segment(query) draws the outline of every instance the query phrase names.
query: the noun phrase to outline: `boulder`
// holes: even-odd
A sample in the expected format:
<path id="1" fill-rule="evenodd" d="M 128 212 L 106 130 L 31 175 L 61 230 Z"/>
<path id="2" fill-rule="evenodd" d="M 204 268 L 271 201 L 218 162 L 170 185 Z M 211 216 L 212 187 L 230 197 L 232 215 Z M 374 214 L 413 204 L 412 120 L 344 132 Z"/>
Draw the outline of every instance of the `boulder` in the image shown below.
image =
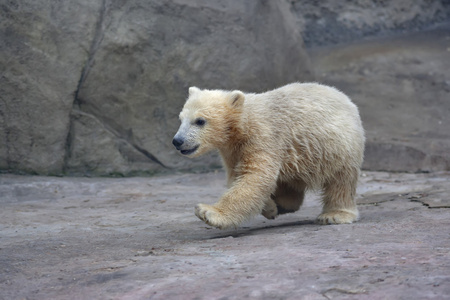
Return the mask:
<path id="1" fill-rule="evenodd" d="M 142 171 L 153 173 L 168 170 L 217 168 L 221 164 L 216 152 L 194 161 L 180 156 L 170 142 L 179 125 L 178 116 L 187 96 L 188 87 L 193 86 L 204 88 L 239 89 L 251 92 L 259 92 L 292 82 L 313 79 L 300 34 L 290 12 L 288 3 L 267 1 L 229 1 L 220 3 L 211 1 L 174 1 L 168 2 L 136 0 L 132 1 L 115 1 L 108 4 L 97 33 L 96 48 L 89 60 L 84 76 L 81 80 L 74 108 L 95 121 L 97 125 L 81 122 L 77 114 L 72 114 L 71 122 L 76 129 L 71 136 L 67 172 L 73 174 L 83 172 L 82 161 L 99 161 L 92 156 L 101 148 L 103 154 L 102 165 L 108 165 L 116 171 L 125 174 Z M 109 173 L 103 168 L 96 169 L 95 164 L 88 164 L 93 168 L 83 170 L 98 174 Z M 102 139 L 102 146 L 95 138 L 95 130 Z M 120 149 L 121 145 L 127 145 L 127 155 Z M 107 148 L 103 146 L 105 137 L 109 139 Z M 87 130 L 93 134 L 77 135 Z M 82 147 L 86 151 L 73 153 Z M 110 134 L 103 135 L 105 127 Z"/>
<path id="2" fill-rule="evenodd" d="M 151 173 L 174 169 L 219 167 L 218 154 L 191 161 L 178 156 L 171 145 L 171 139 L 178 125 L 177 117 L 185 99 L 188 87 L 194 85 L 204 88 L 240 89 L 258 92 L 294 81 L 312 79 L 311 71 L 300 34 L 286 2 L 253 1 L 249 2 L 231 1 L 220 3 L 208 1 L 143 1 L 81 0 L 60 2 L 19 0 L 1 3 L 0 16 L 0 67 L 1 73 L 0 96 L 0 170 L 18 173 L 92 175 Z"/>
<path id="3" fill-rule="evenodd" d="M 87 58 L 101 2 L 84 0 L 70 1 L 45 1 L 19 0 L 17 1 L 3 1 L 0 5 L 0 150 L 0 170 L 21 173 L 53 174 L 57 175 L 62 174 L 65 163 L 66 144 L 69 128 L 69 116 L 82 69 Z"/>

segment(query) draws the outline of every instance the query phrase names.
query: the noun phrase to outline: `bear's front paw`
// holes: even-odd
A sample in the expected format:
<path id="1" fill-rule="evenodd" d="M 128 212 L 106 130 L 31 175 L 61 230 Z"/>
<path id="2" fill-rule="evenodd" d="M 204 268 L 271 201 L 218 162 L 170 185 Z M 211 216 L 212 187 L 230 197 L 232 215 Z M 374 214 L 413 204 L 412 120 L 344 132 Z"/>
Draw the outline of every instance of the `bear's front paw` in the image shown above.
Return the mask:
<path id="1" fill-rule="evenodd" d="M 331 211 L 320 214 L 317 219 L 318 223 L 323 225 L 330 224 L 339 224 L 352 223 L 352 222 L 357 220 L 358 218 L 358 214 L 356 210 L 356 212 L 344 210 L 339 210 L 335 211 Z"/>
<path id="2" fill-rule="evenodd" d="M 220 229 L 225 229 L 231 227 L 237 227 L 237 225 L 228 218 L 216 208 L 210 205 L 204 204 L 198 204 L 195 208 L 195 215 L 207 224 L 211 226 L 216 227 Z"/>

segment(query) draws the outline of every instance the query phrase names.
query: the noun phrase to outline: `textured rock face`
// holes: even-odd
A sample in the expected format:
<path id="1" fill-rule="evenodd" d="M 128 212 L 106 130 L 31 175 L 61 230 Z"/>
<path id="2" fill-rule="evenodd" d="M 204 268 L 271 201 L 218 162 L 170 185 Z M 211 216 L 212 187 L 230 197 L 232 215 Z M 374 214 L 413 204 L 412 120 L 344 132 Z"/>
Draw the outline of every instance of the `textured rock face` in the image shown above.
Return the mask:
<path id="1" fill-rule="evenodd" d="M 343 1 L 323 0 L 319 1 L 301 0 L 293 0 L 292 5 L 292 10 L 296 17 L 298 25 L 302 32 L 306 47 L 323 46 L 349 42 L 369 36 L 384 35 L 391 33 L 409 32 L 426 28 L 433 24 L 445 21 L 450 18 L 450 3 L 444 0 L 438 1 L 419 0 L 415 1 L 403 0 L 389 1 L 361 0 Z"/>
<path id="2" fill-rule="evenodd" d="M 367 137 L 364 168 L 372 170 L 399 171 L 437 171 L 450 170 L 450 100 L 450 51 L 450 24 L 427 31 L 393 38 L 384 38 L 356 44 L 318 49 L 310 55 L 317 71 L 319 81 L 337 86 L 350 96 L 359 106 Z"/>
<path id="3" fill-rule="evenodd" d="M 65 148 L 69 125 L 69 115 L 73 100 L 73 94 L 76 90 L 83 63 L 87 58 L 87 52 L 93 33 L 99 8 L 99 1 L 3 1 L 0 7 L 0 151 L 0 170 L 6 170 L 52 174 L 60 174 L 64 165 Z"/>
<path id="4" fill-rule="evenodd" d="M 197 166 L 203 168 L 217 167 L 220 163 L 216 154 L 194 161 L 179 156 L 171 144 L 171 138 L 179 127 L 178 115 L 185 100 L 189 86 L 197 85 L 206 88 L 238 89 L 260 91 L 294 81 L 311 78 L 300 34 L 295 29 L 295 22 L 289 18 L 289 7 L 284 3 L 257 1 L 246 3 L 235 1 L 219 4 L 208 1 L 178 1 L 167 3 L 152 1 L 116 1 L 107 5 L 98 34 L 98 47 L 92 55 L 92 64 L 88 66 L 78 92 L 75 108 L 95 118 L 102 126 L 88 127 L 72 114 L 75 141 L 71 143 L 69 159 L 69 171 L 87 163 L 85 159 L 93 159 L 88 155 L 76 155 L 75 150 L 83 147 L 85 153 L 94 152 L 99 145 L 92 143 L 91 134 L 82 138 L 78 133 L 84 130 L 96 130 L 103 138 L 105 129 L 109 132 L 108 148 L 120 160 L 114 160 L 118 172 L 146 170 L 164 170 L 166 166 L 178 169 Z M 120 144 L 128 147 L 127 153 L 122 152 Z"/>
<path id="5" fill-rule="evenodd" d="M 187 88 L 194 85 L 205 88 L 241 89 L 248 92 L 262 92 L 290 82 L 316 80 L 334 85 L 350 95 L 360 107 L 369 141 L 365 168 L 397 171 L 450 170 L 450 160 L 445 155 L 450 147 L 444 129 L 448 93 L 447 40 L 431 42 L 433 46 L 412 50 L 401 43 L 393 43 L 388 59 L 382 58 L 386 52 L 375 43 L 372 47 L 379 54 L 366 57 L 367 52 L 349 47 L 344 57 L 328 58 L 336 49 L 329 49 L 321 54 L 312 47 L 354 41 L 363 37 L 402 31 L 413 31 L 450 18 L 450 5 L 448 1 L 336 1 L 238 1 L 177 0 L 173 1 L 115 0 L 33 1 L 2 1 L 0 8 L 0 172 L 84 175 L 114 175 L 151 174 L 168 170 L 217 168 L 221 163 L 216 152 L 193 161 L 179 156 L 170 143 L 179 124 L 178 115 L 187 95 Z M 428 121 L 419 120 L 421 129 L 413 144 L 404 140 L 415 134 L 404 128 L 415 127 L 401 108 L 405 105 L 416 108 L 424 106 Z M 371 78 L 375 84 L 361 84 L 361 76 L 367 78 L 370 74 L 378 74 Z M 406 153 L 412 154 L 407 162 L 396 159 Z M 395 55 L 397 49 L 404 51 L 403 58 Z M 303 38 L 309 47 L 310 55 L 305 52 Z M 431 126 L 434 117 L 441 127 Z M 430 99 L 433 107 L 419 99 Z M 393 148 L 394 156 L 384 157 Z M 384 97 L 378 97 L 379 91 L 386 91 Z M 415 94 L 417 101 L 407 102 Z M 385 107 L 398 106 L 397 111 Z M 413 114 L 421 111 L 410 109 Z"/>
<path id="6" fill-rule="evenodd" d="M 193 161 L 178 156 L 170 143 L 178 125 L 178 114 L 185 100 L 188 87 L 194 85 L 204 88 L 240 89 L 257 92 L 276 87 L 294 81 L 311 80 L 312 76 L 301 38 L 287 2 L 257 1 L 229 1 L 222 3 L 207 1 L 86 1 L 72 1 L 65 3 L 23 1 L 4 3 L 1 12 L 1 52 L 0 65 L 2 69 L 0 129 L 0 169 L 45 174 L 124 174 L 161 171 L 170 168 L 208 168 L 220 165 L 217 154 Z"/>

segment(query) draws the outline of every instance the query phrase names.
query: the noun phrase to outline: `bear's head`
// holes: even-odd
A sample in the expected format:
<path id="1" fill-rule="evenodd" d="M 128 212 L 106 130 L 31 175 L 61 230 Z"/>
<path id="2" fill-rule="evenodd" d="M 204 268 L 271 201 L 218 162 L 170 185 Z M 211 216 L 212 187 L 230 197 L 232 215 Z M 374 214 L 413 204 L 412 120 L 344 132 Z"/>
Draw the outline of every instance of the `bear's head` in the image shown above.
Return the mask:
<path id="1" fill-rule="evenodd" d="M 241 114 L 245 98 L 245 95 L 240 91 L 202 90 L 192 86 L 189 90 L 189 96 L 179 116 L 181 123 L 178 131 L 173 139 L 173 145 L 184 155 L 195 157 L 214 149 L 221 149 L 227 146 L 233 136 L 235 137 L 241 125 Z"/>

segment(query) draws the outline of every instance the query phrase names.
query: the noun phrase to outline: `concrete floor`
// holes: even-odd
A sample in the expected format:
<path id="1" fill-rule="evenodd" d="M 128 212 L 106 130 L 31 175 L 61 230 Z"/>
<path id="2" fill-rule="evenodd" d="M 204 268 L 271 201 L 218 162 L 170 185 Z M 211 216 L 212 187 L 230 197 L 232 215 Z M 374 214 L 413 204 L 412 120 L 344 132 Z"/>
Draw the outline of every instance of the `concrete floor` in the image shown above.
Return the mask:
<path id="1" fill-rule="evenodd" d="M 322 226 L 313 223 L 321 208 L 314 194 L 308 195 L 305 205 L 298 213 L 281 216 L 272 222 L 259 216 L 236 230 L 222 231 L 207 226 L 193 215 L 196 202 L 214 203 L 224 190 L 225 176 L 220 172 L 207 174 L 188 174 L 151 178 L 65 178 L 0 175 L 0 299 L 444 299 L 450 296 L 450 173 L 414 174 L 363 172 L 358 192 L 361 220 L 355 224 Z"/>

